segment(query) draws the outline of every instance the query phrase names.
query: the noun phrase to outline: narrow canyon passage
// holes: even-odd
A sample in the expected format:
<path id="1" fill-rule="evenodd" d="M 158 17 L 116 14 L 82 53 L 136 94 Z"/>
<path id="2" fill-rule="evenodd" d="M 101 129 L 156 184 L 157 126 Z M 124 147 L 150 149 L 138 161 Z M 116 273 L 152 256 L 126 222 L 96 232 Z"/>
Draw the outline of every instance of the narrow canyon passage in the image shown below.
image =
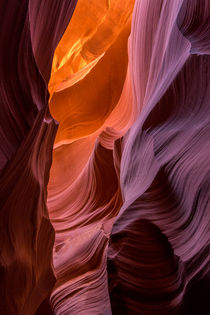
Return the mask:
<path id="1" fill-rule="evenodd" d="M 0 140 L 0 315 L 122 315 L 189 315 L 210 315 L 210 117 L 210 0 L 20 0 L 2 0 L 0 7 L 0 85 L 1 117 Z"/>

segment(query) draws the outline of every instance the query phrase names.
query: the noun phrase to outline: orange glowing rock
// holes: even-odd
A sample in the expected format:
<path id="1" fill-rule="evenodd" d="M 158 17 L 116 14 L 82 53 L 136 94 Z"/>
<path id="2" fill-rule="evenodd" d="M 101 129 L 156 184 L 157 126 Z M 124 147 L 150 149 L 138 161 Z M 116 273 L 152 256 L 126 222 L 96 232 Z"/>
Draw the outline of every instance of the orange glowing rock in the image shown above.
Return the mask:
<path id="1" fill-rule="evenodd" d="M 59 123 L 53 154 L 53 160 L 48 188 L 48 207 L 50 218 L 55 230 L 56 235 L 53 258 L 57 282 L 51 297 L 51 304 L 55 312 L 68 308 L 72 313 L 77 312 L 73 305 L 83 300 L 87 294 L 93 299 L 92 291 L 100 280 L 102 289 L 97 293 L 104 309 L 109 308 L 109 302 L 105 269 L 108 238 L 112 225 L 113 219 L 119 211 L 122 201 L 112 152 L 114 141 L 125 133 L 133 121 L 135 109 L 133 105 L 132 94 L 132 85 L 128 63 L 128 41 L 131 25 L 131 17 L 134 1 L 100 1 L 92 0 L 88 2 L 79 0 L 71 21 L 55 52 L 49 87 L 51 97 L 49 106 L 51 114 Z M 82 294 L 74 294 L 81 285 L 85 288 Z M 61 296 L 65 305 L 59 302 L 58 309 L 56 305 Z M 66 294 L 72 294 L 72 299 L 66 298 Z M 101 307 L 98 303 L 91 311 Z"/>
<path id="2" fill-rule="evenodd" d="M 74 14 L 59 44 L 56 49 L 54 56 L 51 74 L 51 78 L 49 84 L 49 90 L 52 98 L 53 91 L 59 91 L 71 86 L 86 76 L 87 74 L 97 63 L 101 59 L 108 49 L 115 41 L 120 33 L 125 27 L 127 23 L 131 19 L 131 15 L 134 3 L 134 0 L 117 1 L 103 0 L 100 1 L 94 0 L 87 1 L 83 0 L 79 0 L 76 7 Z"/>
<path id="3" fill-rule="evenodd" d="M 56 195 L 71 185 L 83 169 L 93 149 L 96 138 L 100 135 L 99 141 L 107 148 L 112 147 L 115 137 L 120 137 L 119 132 L 125 133 L 132 121 L 132 98 L 131 83 L 129 70 L 126 77 L 128 62 L 127 48 L 130 31 L 131 17 L 134 1 L 102 1 L 98 2 L 93 0 L 88 3 L 79 0 L 73 16 L 60 42 L 55 51 L 49 87 L 51 98 L 49 106 L 52 116 L 59 122 L 59 126 L 54 147 L 53 158 L 50 180 L 48 187 L 49 197 L 48 196 L 49 211 L 51 211 L 51 201 L 56 199 Z"/>

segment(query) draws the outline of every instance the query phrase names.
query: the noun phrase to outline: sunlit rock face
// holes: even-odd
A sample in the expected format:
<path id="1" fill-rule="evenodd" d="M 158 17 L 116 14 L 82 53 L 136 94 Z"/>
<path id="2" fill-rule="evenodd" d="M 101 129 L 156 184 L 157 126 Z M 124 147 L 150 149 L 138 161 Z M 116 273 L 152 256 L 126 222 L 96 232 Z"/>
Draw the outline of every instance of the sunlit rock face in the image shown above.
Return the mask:
<path id="1" fill-rule="evenodd" d="M 55 314 L 102 314 L 111 312 L 107 283 L 107 249 L 112 223 L 122 204 L 121 192 L 119 182 L 119 151 L 113 155 L 114 141 L 123 136 L 134 120 L 135 112 L 132 102 L 132 85 L 128 67 L 128 56 L 127 47 L 131 24 L 131 17 L 134 1 L 89 1 L 78 1 L 73 17 L 55 52 L 49 88 L 51 93 L 51 97 L 49 106 L 52 115 L 60 123 L 54 146 L 53 161 L 48 189 L 48 206 L 50 218 L 55 230 L 55 239 L 53 259 L 57 281 L 51 296 L 51 304 Z M 115 147 L 120 148 L 119 144 Z"/>
<path id="2" fill-rule="evenodd" d="M 210 165 L 210 0 L 77 0 L 27 0 L 19 1 L 3 0 L 0 10 L 0 37 L 1 41 L 0 58 L 1 97 L 0 200 L 0 271 L 1 275 L 0 292 L 0 314 L 29 315 L 33 314 L 82 315 L 138 314 L 142 315 L 195 314 L 210 315 L 210 203 L 209 199 Z"/>

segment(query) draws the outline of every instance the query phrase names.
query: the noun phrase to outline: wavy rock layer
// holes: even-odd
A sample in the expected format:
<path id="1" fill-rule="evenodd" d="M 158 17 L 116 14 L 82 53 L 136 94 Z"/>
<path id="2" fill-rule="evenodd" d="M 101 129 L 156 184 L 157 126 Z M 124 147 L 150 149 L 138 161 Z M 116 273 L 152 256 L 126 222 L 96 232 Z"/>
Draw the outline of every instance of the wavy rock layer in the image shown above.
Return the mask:
<path id="1" fill-rule="evenodd" d="M 131 101 L 131 83 L 129 75 L 126 75 L 128 62 L 127 43 L 130 32 L 131 13 L 134 1 L 100 1 L 90 1 L 88 8 L 90 16 L 86 16 L 87 6 L 85 1 L 79 0 L 75 13 L 66 31 L 55 52 L 52 70 L 51 80 L 49 84 L 51 91 L 50 110 L 54 118 L 59 121 L 59 127 L 55 143 L 53 155 L 53 161 L 48 188 L 48 205 L 50 218 L 56 233 L 53 258 L 57 281 L 51 296 L 51 304 L 55 314 L 98 314 L 111 312 L 107 285 L 106 256 L 108 245 L 109 235 L 113 220 L 119 210 L 122 203 L 119 185 L 119 166 L 113 160 L 113 152 L 114 140 L 120 137 L 129 127 L 134 118 L 134 112 Z M 82 19 L 85 23 L 79 27 Z"/>
<path id="2" fill-rule="evenodd" d="M 44 314 L 70 315 L 117 314 L 164 315 L 173 314 L 210 314 L 210 308 L 208 299 L 210 284 L 210 213 L 209 191 L 210 173 L 210 114 L 210 0 L 136 0 L 134 5 L 134 0 L 77 0 L 25 0 L 19 1 L 3 0 L 0 9 L 1 24 L 0 33 L 1 46 L 0 53 L 1 140 L 0 157 L 0 276 L 0 314 Z"/>
<path id="3" fill-rule="evenodd" d="M 210 206 L 209 193 L 210 165 L 209 161 L 210 151 L 209 133 L 210 134 L 209 108 L 210 90 L 209 22 L 210 12 L 209 1 L 136 1 L 135 5 L 129 49 L 130 67 L 136 104 L 141 110 L 141 114 L 124 139 L 120 169 L 120 182 L 123 199 L 123 204 L 113 226 L 108 253 L 109 288 L 113 314 L 198 314 L 196 313 L 209 314 L 210 306 L 207 297 L 210 280 Z M 195 297 L 198 291 L 202 286 L 202 294 Z M 197 299 L 197 308 L 193 297 Z"/>
<path id="4" fill-rule="evenodd" d="M 96 17 L 94 21 L 88 17 L 84 19 L 84 25 L 78 28 L 78 24 L 84 17 L 85 2 L 80 0 L 73 18 L 55 53 L 50 84 L 51 97 L 50 108 L 53 115 L 60 123 L 54 149 L 54 157 L 48 189 L 48 203 L 50 218 L 56 233 L 53 258 L 57 281 L 51 297 L 51 303 L 55 314 L 176 314 L 194 312 L 193 299 L 197 287 L 204 283 L 203 293 L 204 301 L 198 301 L 208 314 L 210 308 L 205 303 L 205 293 L 208 289 L 210 265 L 209 252 L 209 152 L 209 96 L 210 91 L 209 62 L 209 1 L 149 0 L 136 0 L 132 20 L 131 34 L 129 39 L 129 18 L 132 7 L 126 0 L 124 5 L 120 1 L 90 2 L 90 12 Z M 125 51 L 128 44 L 128 57 Z"/>
<path id="5" fill-rule="evenodd" d="M 50 116 L 48 110 L 48 91 L 47 86 L 51 69 L 52 58 L 56 47 L 71 17 L 76 1 L 7 1 L 1 1 L 0 12 L 1 21 L 0 36 L 1 45 L 0 54 L 1 81 L 0 91 L 1 107 L 0 116 L 1 120 L 0 139 L 1 143 L 0 154 L 0 191 L 1 195 L 0 204 L 0 271 L 1 275 L 0 290 L 0 314 L 34 314 L 39 305 L 50 293 L 55 281 L 51 264 L 54 239 L 54 231 L 49 219 L 46 204 L 48 179 L 51 164 L 53 144 L 57 127 L 56 123 Z"/>

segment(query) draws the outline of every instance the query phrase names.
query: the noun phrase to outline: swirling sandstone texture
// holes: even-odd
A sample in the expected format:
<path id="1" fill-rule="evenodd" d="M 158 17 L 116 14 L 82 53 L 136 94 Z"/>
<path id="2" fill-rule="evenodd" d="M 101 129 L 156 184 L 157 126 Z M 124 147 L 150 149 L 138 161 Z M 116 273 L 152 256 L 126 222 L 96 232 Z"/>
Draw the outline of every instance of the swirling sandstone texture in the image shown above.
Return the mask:
<path id="1" fill-rule="evenodd" d="M 120 186 L 123 200 L 123 204 L 113 225 L 108 252 L 109 289 L 113 314 L 210 314 L 210 303 L 208 298 L 210 291 L 210 201 L 209 197 L 210 163 L 210 24 L 210 2 L 193 0 L 153 1 L 136 0 L 135 4 L 129 48 L 130 71 L 133 83 L 133 92 L 136 103 L 141 112 L 136 121 L 130 129 L 123 141 L 120 169 Z"/>
<path id="2" fill-rule="evenodd" d="M 48 83 L 51 71 L 51 67 L 54 51 L 71 18 L 76 2 L 67 0 L 38 0 L 34 1 L 26 0 L 2 0 L 0 6 L 0 99 L 1 103 L 0 118 L 0 197 L 0 314 L 17 315 L 27 315 L 34 314 L 41 303 L 50 293 L 55 281 L 52 266 L 52 249 L 54 241 L 54 231 L 48 215 L 46 205 L 49 170 L 51 165 L 53 144 L 58 124 L 49 116 L 48 103 Z"/>
<path id="3" fill-rule="evenodd" d="M 109 315 L 113 314 L 166 315 L 210 315 L 210 309 L 210 61 L 210 0 L 38 0 L 2 0 L 0 30 L 1 47 L 0 52 L 1 137 L 0 160 L 0 276 L 0 314 L 47 315 Z"/>
<path id="4" fill-rule="evenodd" d="M 107 284 L 107 252 L 109 237 L 113 220 L 120 208 L 122 203 L 119 181 L 119 158 L 120 152 L 116 151 L 114 158 L 113 153 L 114 141 L 124 135 L 134 119 L 134 110 L 132 104 L 131 80 L 128 74 L 128 62 L 127 45 L 131 22 L 131 17 L 134 1 L 127 0 L 105 1 L 92 0 L 88 1 L 79 0 L 73 16 L 66 31 L 55 52 L 49 88 L 51 94 L 50 105 L 50 110 L 54 118 L 59 121 L 59 127 L 54 146 L 53 161 L 48 189 L 48 206 L 50 218 L 56 232 L 53 259 L 57 281 L 51 296 L 51 304 L 55 314 L 110 314 L 111 310 Z M 120 145 L 114 145 L 120 149 Z"/>

